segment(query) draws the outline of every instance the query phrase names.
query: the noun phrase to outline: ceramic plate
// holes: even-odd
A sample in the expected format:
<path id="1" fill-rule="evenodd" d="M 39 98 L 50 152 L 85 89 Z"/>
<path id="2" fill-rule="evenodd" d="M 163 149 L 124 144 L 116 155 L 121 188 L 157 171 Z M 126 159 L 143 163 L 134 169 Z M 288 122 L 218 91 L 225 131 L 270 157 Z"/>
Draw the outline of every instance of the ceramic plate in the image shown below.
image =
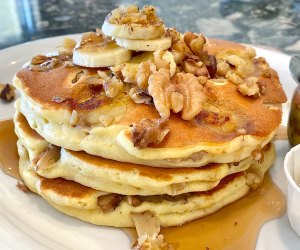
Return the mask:
<path id="1" fill-rule="evenodd" d="M 20 191 L 16 187 L 16 180 L 6 175 L 0 171 L 0 249 L 21 249 L 25 250 L 46 249 L 97 249 L 126 250 L 130 249 L 130 242 L 126 235 L 120 230 L 112 228 L 92 225 L 73 218 L 58 212 L 49 205 L 39 196 L 32 194 L 26 194 Z M 13 75 L 23 64 L 31 59 L 33 55 L 47 53 L 53 51 L 62 41 L 62 37 L 53 37 L 32 42 L 8 48 L 0 51 L 0 82 L 4 82 L 11 83 Z M 290 226 L 286 215 L 280 218 L 267 223 L 261 228 L 256 247 L 257 250 L 265 250 L 274 249 L 279 250 L 284 249 L 288 250 L 299 249 L 300 243 L 300 239 L 293 231 Z M 283 111 L 284 114 L 283 121 L 286 125 L 291 97 L 296 84 L 289 75 L 288 68 L 289 56 L 269 48 L 256 47 L 258 55 L 266 58 L 272 67 L 278 71 L 282 83 L 289 100 L 284 106 Z M 277 155 L 276 161 L 270 172 L 274 181 L 285 194 L 286 192 L 286 182 L 283 171 L 283 160 L 285 155 L 289 148 L 288 141 L 276 141 Z M 0 120 L 13 117 L 14 110 L 12 104 L 5 104 L 0 102 Z M 68 37 L 74 38 L 78 40 L 79 35 L 69 35 Z"/>

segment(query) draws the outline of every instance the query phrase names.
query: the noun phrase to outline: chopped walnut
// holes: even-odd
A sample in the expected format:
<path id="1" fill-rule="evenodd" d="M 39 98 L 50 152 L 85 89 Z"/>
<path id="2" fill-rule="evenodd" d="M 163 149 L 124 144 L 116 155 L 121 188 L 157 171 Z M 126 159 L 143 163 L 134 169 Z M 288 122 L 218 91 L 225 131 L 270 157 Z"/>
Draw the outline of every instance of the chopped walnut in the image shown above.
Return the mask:
<path id="1" fill-rule="evenodd" d="M 169 243 L 165 242 L 164 238 L 162 234 L 158 234 L 160 233 L 160 225 L 158 221 L 155 217 L 151 212 L 145 212 L 143 213 L 133 213 L 132 212 L 131 217 L 134 222 L 136 229 L 138 237 L 137 244 L 134 248 L 134 249 L 139 250 L 152 250 L 156 249 L 163 250 L 173 250 L 174 248 Z"/>
<path id="2" fill-rule="evenodd" d="M 260 95 L 259 88 L 257 84 L 258 79 L 256 78 L 258 77 L 250 77 L 246 79 L 245 80 L 245 81 L 237 86 L 237 90 L 244 95 L 249 96 L 254 96 L 256 97 Z"/>
<path id="3" fill-rule="evenodd" d="M 97 71 L 97 72 L 100 78 L 101 78 L 105 93 L 107 97 L 112 98 L 118 95 L 121 90 L 122 90 L 123 86 L 123 82 L 115 77 L 116 76 L 110 77 L 103 71 Z"/>
<path id="4" fill-rule="evenodd" d="M 123 196 L 118 194 L 109 194 L 107 195 L 99 196 L 98 199 L 97 203 L 100 208 L 104 213 L 108 213 L 113 211 L 118 207 L 121 202 L 123 198 Z"/>
<path id="5" fill-rule="evenodd" d="M 185 43 L 191 50 L 195 55 L 199 55 L 199 54 L 202 50 L 204 45 L 206 42 L 206 41 L 205 37 L 201 34 L 196 34 L 191 32 L 187 32 L 183 34 L 183 39 Z"/>
<path id="6" fill-rule="evenodd" d="M 150 5 L 145 5 L 142 10 L 138 10 L 140 9 L 135 5 L 131 5 L 125 6 L 126 5 L 121 5 L 120 7 L 115 9 L 110 13 L 108 17 L 108 21 L 111 23 L 120 25 L 123 24 L 128 24 L 137 26 L 152 25 L 157 26 L 161 26 L 163 23 L 161 19 L 156 16 L 156 12 L 155 7 L 154 7 Z"/>
<path id="7" fill-rule="evenodd" d="M 15 87 L 9 84 L 1 83 L 0 84 L 0 99 L 1 99 L 7 102 L 11 102 L 15 97 Z"/>
<path id="8" fill-rule="evenodd" d="M 254 48 L 247 46 L 245 50 L 247 55 L 248 55 L 248 57 L 252 59 L 255 58 L 256 54 L 256 52 Z"/>
<path id="9" fill-rule="evenodd" d="M 153 101 L 156 108 L 162 117 L 167 118 L 170 116 L 170 110 L 177 112 L 182 111 L 181 115 L 184 120 L 190 120 L 202 110 L 202 104 L 205 97 L 202 91 L 203 88 L 201 84 L 195 76 L 189 73 L 178 73 L 171 79 L 168 70 L 164 69 L 160 69 L 159 71 L 150 76 L 149 81 L 149 85 L 148 90 L 149 94 L 153 97 Z M 174 92 L 180 93 L 175 95 Z M 183 108 L 180 111 L 179 108 Z"/>
<path id="10" fill-rule="evenodd" d="M 185 43 L 183 40 L 182 35 L 174 28 L 170 28 L 166 30 L 166 36 L 171 37 L 171 51 L 169 51 L 173 54 L 174 60 L 176 64 L 180 64 L 185 58 L 187 54 L 192 54 L 191 50 L 189 48 Z"/>
<path id="11" fill-rule="evenodd" d="M 70 120 L 70 124 L 73 126 L 76 126 L 79 121 L 79 119 L 80 119 L 77 111 L 75 110 L 73 110 L 71 114 Z"/>
<path id="12" fill-rule="evenodd" d="M 39 72 L 48 71 L 59 67 L 65 65 L 66 61 L 70 61 L 71 57 L 66 55 L 50 56 L 40 55 L 36 55 L 38 56 L 33 57 L 28 67 L 30 70 Z"/>
<path id="13" fill-rule="evenodd" d="M 198 56 L 200 60 L 204 63 L 208 71 L 210 79 L 211 78 L 215 78 L 217 71 L 217 61 L 215 56 L 213 55 L 208 55 L 207 51 L 201 51 L 203 50 L 199 51 L 197 56 Z"/>
<path id="14" fill-rule="evenodd" d="M 217 73 L 222 76 L 225 76 L 226 75 L 229 70 L 230 72 L 230 66 L 228 62 L 224 60 L 221 60 L 217 62 Z"/>
<path id="15" fill-rule="evenodd" d="M 242 78 L 232 70 L 231 70 L 227 72 L 225 76 L 229 81 L 234 82 L 232 83 L 239 85 L 237 84 L 242 84 L 243 82 L 243 78 Z"/>
<path id="16" fill-rule="evenodd" d="M 137 84 L 140 89 L 146 90 L 148 86 L 148 80 L 151 74 L 154 74 L 152 73 L 156 72 L 156 67 L 154 63 L 152 61 L 148 60 L 148 61 L 140 63 L 138 67 L 138 70 L 136 76 L 136 80 Z M 154 55 L 156 53 L 155 51 Z"/>
<path id="17" fill-rule="evenodd" d="M 134 146 L 140 149 L 146 148 L 150 145 L 156 145 L 160 143 L 170 131 L 169 129 L 165 128 L 166 123 L 166 119 L 143 119 L 143 120 L 133 127 L 132 134 L 132 139 Z"/>
<path id="18" fill-rule="evenodd" d="M 134 207 L 140 206 L 142 203 L 142 201 L 137 197 L 139 196 L 135 196 L 129 195 L 128 194 L 127 199 L 128 204 Z"/>
<path id="19" fill-rule="evenodd" d="M 136 87 L 130 88 L 129 95 L 134 102 L 139 104 L 143 103 L 148 104 L 152 103 L 152 98 L 149 94 L 142 90 Z"/>
<path id="20" fill-rule="evenodd" d="M 159 49 L 155 51 L 153 55 L 154 55 L 154 62 L 158 70 L 163 68 L 166 69 L 169 69 L 170 75 L 173 76 L 176 72 L 176 65 L 173 54 L 170 52 Z"/>
<path id="21" fill-rule="evenodd" d="M 186 73 L 190 73 L 196 76 L 203 76 L 208 77 L 208 71 L 206 67 L 201 61 L 197 61 L 192 59 L 187 59 L 183 61 L 183 69 Z"/>
<path id="22" fill-rule="evenodd" d="M 52 145 L 49 145 L 51 146 L 47 148 L 47 150 L 40 154 L 35 160 L 36 164 L 36 168 L 37 170 L 41 169 L 45 169 L 57 162 L 60 158 L 60 148 L 56 146 Z"/>
<path id="23" fill-rule="evenodd" d="M 116 77 L 117 78 L 124 81 L 126 83 L 130 83 L 134 84 L 136 83 L 136 79 L 139 67 L 139 64 L 133 63 L 124 63 L 126 64 L 121 64 L 110 68 L 112 72 Z"/>

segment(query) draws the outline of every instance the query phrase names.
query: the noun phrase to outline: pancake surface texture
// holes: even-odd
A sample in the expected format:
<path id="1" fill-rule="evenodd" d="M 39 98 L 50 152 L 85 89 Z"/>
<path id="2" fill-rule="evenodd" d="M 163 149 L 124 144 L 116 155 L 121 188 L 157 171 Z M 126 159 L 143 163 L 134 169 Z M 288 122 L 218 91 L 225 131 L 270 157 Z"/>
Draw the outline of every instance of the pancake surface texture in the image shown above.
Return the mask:
<path id="1" fill-rule="evenodd" d="M 130 216 L 133 213 L 143 213 L 149 211 L 157 218 L 161 226 L 171 226 L 180 225 L 184 223 L 210 214 L 230 203 L 244 196 L 253 188 L 260 184 L 259 182 L 253 183 L 252 178 L 254 173 L 260 175 L 259 181 L 262 181 L 265 173 L 271 165 L 274 159 L 274 150 L 271 146 L 267 151 L 263 163 L 257 163 L 252 164 L 248 171 L 244 171 L 224 177 L 219 185 L 209 191 L 188 193 L 176 196 L 161 195 L 147 196 L 127 196 L 99 191 L 82 185 L 75 182 L 66 180 L 61 178 L 47 179 L 37 174 L 32 163 L 29 159 L 28 152 L 19 140 L 18 145 L 18 149 L 20 157 L 20 173 L 27 187 L 42 196 L 51 205 L 60 211 L 69 215 L 94 224 L 118 227 L 130 227 L 134 226 L 133 222 Z M 102 200 L 113 203 L 102 205 Z"/>
<path id="2" fill-rule="evenodd" d="M 182 35 L 170 28 L 167 33 L 182 37 L 180 43 L 186 51 L 178 60 L 175 48 L 171 47 L 175 52 L 159 49 L 154 52 L 145 52 L 132 57 L 129 62 L 106 68 L 87 68 L 73 64 L 68 56 L 60 54 L 56 56 L 34 57 L 28 65 L 17 72 L 13 82 L 21 93 L 21 98 L 16 104 L 16 109 L 26 117 L 30 126 L 51 143 L 60 147 L 75 151 L 84 151 L 90 154 L 114 160 L 158 167 L 200 167 L 210 163 L 223 163 L 238 162 L 249 156 L 253 151 L 264 147 L 274 136 L 281 121 L 281 105 L 286 99 L 276 72 L 270 68 L 264 58 L 255 58 L 255 50 L 235 43 L 203 38 L 202 34 L 187 32 Z M 201 39 L 205 42 L 196 51 L 189 43 Z M 55 66 L 49 67 L 54 60 Z M 102 35 L 100 32 L 92 37 Z"/>
<path id="3" fill-rule="evenodd" d="M 48 143 L 33 130 L 30 128 L 23 115 L 16 113 L 15 120 L 15 127 L 16 133 L 29 153 L 29 159 L 37 162 L 35 167 L 36 173 L 46 178 L 56 178 L 60 177 L 68 180 L 72 180 L 85 186 L 98 190 L 117 193 L 125 195 L 155 195 L 160 194 L 177 195 L 190 192 L 199 191 L 207 191 L 218 185 L 222 179 L 229 175 L 247 170 L 257 160 L 250 156 L 238 163 L 216 164 L 210 164 L 201 168 L 178 168 L 174 169 L 168 168 L 155 168 L 141 165 L 119 162 L 90 155 L 84 152 L 78 152 L 67 150 L 63 148 L 53 147 Z M 45 163 L 45 159 L 50 158 L 49 155 L 57 160 Z M 261 154 L 265 154 L 264 149 Z M 57 156 L 52 155 L 57 154 Z"/>
<path id="4" fill-rule="evenodd" d="M 266 173 L 274 161 L 276 153 L 272 141 L 281 122 L 281 104 L 287 101 L 277 74 L 262 57 L 256 57 L 255 49 L 231 42 L 207 38 L 202 34 L 187 32 L 182 34 L 173 28 L 165 28 L 163 21 L 157 16 L 153 6 L 145 6 L 141 9 L 134 5 L 118 7 L 107 16 L 100 31 L 83 33 L 81 41 L 65 40 L 55 53 L 48 55 L 37 55 L 15 74 L 14 83 L 21 95 L 15 103 L 16 112 L 14 117 L 15 131 L 18 137 L 19 167 L 21 177 L 28 188 L 41 196 L 53 207 L 66 214 L 94 224 L 118 227 L 136 227 L 139 234 L 139 220 L 148 222 L 147 216 L 153 217 L 161 227 L 176 226 L 206 216 L 243 197 L 260 186 Z M 149 244 L 139 238 L 137 249 L 148 249 Z M 159 239 L 159 230 L 152 235 L 145 233 L 147 238 Z"/>

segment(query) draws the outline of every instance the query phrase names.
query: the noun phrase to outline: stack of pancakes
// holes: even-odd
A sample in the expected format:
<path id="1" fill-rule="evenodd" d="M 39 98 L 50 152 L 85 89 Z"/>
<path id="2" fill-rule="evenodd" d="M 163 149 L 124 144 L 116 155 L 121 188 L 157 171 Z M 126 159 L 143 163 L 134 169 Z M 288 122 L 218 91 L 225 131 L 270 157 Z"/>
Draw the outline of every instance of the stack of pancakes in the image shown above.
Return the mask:
<path id="1" fill-rule="evenodd" d="M 117 74 L 108 66 L 81 66 L 73 63 L 72 56 L 53 55 L 43 58 L 39 69 L 35 69 L 33 61 L 18 71 L 14 79 L 14 84 L 21 93 L 20 99 L 16 101 L 15 130 L 19 138 L 18 147 L 20 158 L 20 173 L 27 187 L 40 195 L 51 205 L 62 212 L 93 224 L 120 227 L 134 227 L 132 214 L 142 214 L 148 211 L 155 216 L 161 226 L 175 226 L 208 215 L 244 196 L 261 185 L 265 174 L 275 159 L 275 150 L 271 142 L 281 122 L 281 105 L 286 99 L 276 72 L 268 67 L 269 74 L 263 74 L 256 59 L 251 60 L 253 69 L 247 77 L 256 77 L 263 85 L 263 92 L 255 97 L 244 95 L 237 91 L 236 83 L 218 74 L 205 76 L 207 81 L 203 85 L 202 90 L 205 96 L 201 110 L 192 119 L 184 120 L 179 113 L 171 112 L 170 116 L 164 119 L 164 127 L 168 132 L 159 143 L 150 143 L 143 147 L 136 145 L 133 134 L 137 126 L 146 119 L 153 121 L 161 119 L 155 100 L 148 103 L 135 103 L 128 92 L 133 85 Z M 105 95 L 105 85 L 99 86 L 84 80 L 80 81 L 79 75 L 84 74 L 95 78 L 98 70 L 108 72 L 108 76 L 123 82 L 121 90 L 113 98 Z M 202 50 L 213 59 L 222 54 L 238 55 L 244 52 L 246 47 L 233 43 L 208 39 Z M 130 51 L 132 63 L 136 63 L 135 57 L 143 58 L 143 52 Z M 186 74 L 178 62 L 175 75 L 179 72 Z M 56 63 L 54 67 L 49 67 L 54 57 Z M 147 52 L 147 61 L 153 52 Z M 144 91 L 150 99 L 149 92 Z"/>

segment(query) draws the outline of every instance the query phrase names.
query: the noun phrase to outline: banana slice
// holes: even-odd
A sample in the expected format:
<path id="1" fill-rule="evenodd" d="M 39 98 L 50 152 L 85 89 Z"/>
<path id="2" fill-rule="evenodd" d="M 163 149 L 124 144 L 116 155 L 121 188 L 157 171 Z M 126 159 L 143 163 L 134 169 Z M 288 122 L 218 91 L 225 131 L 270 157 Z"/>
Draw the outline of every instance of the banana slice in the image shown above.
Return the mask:
<path id="1" fill-rule="evenodd" d="M 147 40 L 133 40 L 129 39 L 115 38 L 115 40 L 118 45 L 127 49 L 138 51 L 155 51 L 159 49 L 165 50 L 171 47 L 171 38 L 169 37 L 164 37 L 155 39 Z"/>
<path id="2" fill-rule="evenodd" d="M 93 32 L 87 32 L 89 33 L 84 33 L 81 41 L 75 48 L 73 52 L 73 63 L 80 66 L 96 68 L 101 67 L 105 67 L 112 66 L 129 61 L 131 57 L 131 51 L 127 49 L 118 46 L 114 41 L 102 34 Z"/>
<path id="3" fill-rule="evenodd" d="M 112 37 L 128 39 L 147 40 L 161 37 L 165 33 L 163 21 L 155 15 L 155 8 L 152 6 L 144 6 L 142 10 L 139 10 L 137 6 L 133 5 L 128 6 L 121 6 L 110 13 L 105 20 L 102 27 L 102 32 L 107 35 Z"/>

